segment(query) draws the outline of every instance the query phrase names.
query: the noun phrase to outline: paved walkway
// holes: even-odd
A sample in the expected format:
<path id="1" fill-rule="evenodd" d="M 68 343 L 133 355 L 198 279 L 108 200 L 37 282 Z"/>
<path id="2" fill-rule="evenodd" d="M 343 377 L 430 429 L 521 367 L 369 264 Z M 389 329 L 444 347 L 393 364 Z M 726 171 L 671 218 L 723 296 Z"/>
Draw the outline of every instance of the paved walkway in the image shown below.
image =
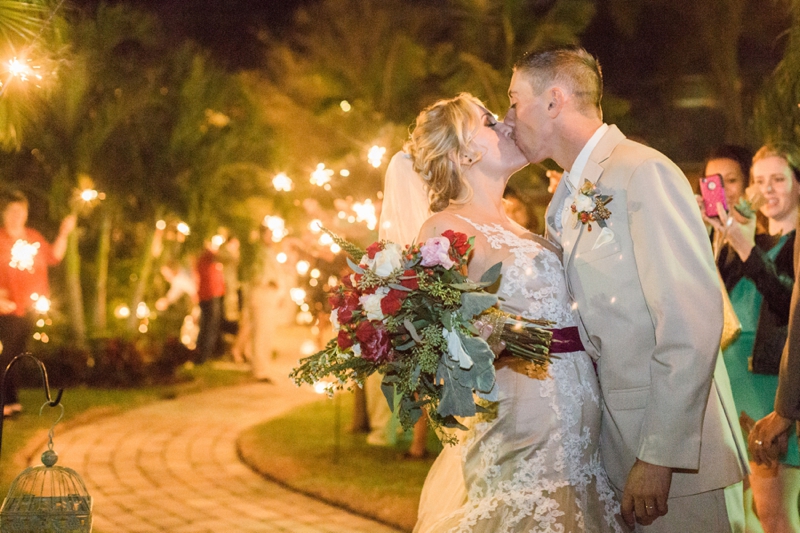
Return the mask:
<path id="1" fill-rule="evenodd" d="M 56 427 L 55 448 L 60 457 L 59 465 L 72 467 L 80 473 L 94 499 L 94 530 L 104 533 L 165 532 L 175 533 L 236 532 L 351 533 L 395 533 L 395 530 L 290 491 L 257 475 L 238 460 L 234 441 L 243 429 L 277 416 L 297 406 L 320 398 L 307 389 L 299 390 L 287 380 L 275 385 L 256 383 L 204 392 L 155 403 L 83 426 L 60 432 Z"/>

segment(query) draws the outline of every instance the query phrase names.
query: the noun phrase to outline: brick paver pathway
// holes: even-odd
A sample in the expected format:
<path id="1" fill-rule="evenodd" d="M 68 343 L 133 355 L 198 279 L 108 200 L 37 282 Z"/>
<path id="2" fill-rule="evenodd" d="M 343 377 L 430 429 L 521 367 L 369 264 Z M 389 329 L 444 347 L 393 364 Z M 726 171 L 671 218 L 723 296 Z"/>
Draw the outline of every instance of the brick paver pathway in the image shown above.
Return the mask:
<path id="1" fill-rule="evenodd" d="M 288 380 L 273 385 L 258 383 L 212 390 L 152 404 L 80 427 L 56 432 L 55 443 L 61 465 L 72 467 L 82 476 L 94 501 L 94 530 L 102 533 L 167 532 L 173 533 L 238 532 L 349 533 L 391 533 L 395 530 L 293 492 L 262 478 L 240 462 L 236 453 L 235 440 L 242 430 L 317 398 L 312 392 L 295 388 Z"/>

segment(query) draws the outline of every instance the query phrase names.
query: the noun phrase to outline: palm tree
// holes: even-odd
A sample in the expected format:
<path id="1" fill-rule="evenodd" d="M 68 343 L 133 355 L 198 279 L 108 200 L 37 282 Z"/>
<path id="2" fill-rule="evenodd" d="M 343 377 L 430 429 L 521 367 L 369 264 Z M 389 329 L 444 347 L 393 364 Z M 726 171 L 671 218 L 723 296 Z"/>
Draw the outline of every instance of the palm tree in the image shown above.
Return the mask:
<path id="1" fill-rule="evenodd" d="M 755 126 L 759 137 L 765 142 L 784 142 L 797 146 L 800 142 L 800 82 L 800 0 L 792 0 L 790 7 L 792 21 L 783 58 L 778 65 L 765 85 L 764 89 L 756 105 L 755 114 Z"/>

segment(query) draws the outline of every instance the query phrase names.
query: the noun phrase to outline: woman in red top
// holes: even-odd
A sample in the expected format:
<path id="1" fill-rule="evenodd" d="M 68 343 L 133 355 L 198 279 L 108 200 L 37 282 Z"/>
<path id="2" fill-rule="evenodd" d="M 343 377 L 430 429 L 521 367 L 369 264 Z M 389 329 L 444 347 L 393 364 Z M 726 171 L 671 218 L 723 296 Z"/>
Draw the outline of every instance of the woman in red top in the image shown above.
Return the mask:
<path id="1" fill-rule="evenodd" d="M 0 354 L 0 373 L 15 356 L 26 351 L 27 342 L 33 331 L 34 304 L 39 296 L 49 298 L 48 267 L 59 263 L 65 254 L 68 235 L 76 225 L 76 217 L 71 215 L 63 219 L 58 237 L 51 246 L 38 231 L 26 227 L 28 212 L 28 200 L 20 191 L 5 191 L 0 194 L 0 204 L 3 226 L 0 230 L 0 340 L 2 347 Z M 13 371 L 8 380 L 3 416 L 8 416 L 22 410 L 18 400 L 16 382 Z"/>

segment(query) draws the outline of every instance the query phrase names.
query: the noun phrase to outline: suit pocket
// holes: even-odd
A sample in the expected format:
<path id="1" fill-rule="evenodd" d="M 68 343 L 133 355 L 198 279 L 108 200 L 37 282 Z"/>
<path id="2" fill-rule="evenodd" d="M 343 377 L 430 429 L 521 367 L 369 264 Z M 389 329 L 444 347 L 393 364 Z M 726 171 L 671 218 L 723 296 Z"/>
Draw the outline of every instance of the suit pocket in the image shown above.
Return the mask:
<path id="1" fill-rule="evenodd" d="M 585 263 L 590 263 L 613 255 L 619 253 L 621 249 L 619 243 L 615 241 L 615 242 L 608 243 L 596 249 L 577 252 L 575 256 L 575 261 L 579 260 Z"/>
<path id="2" fill-rule="evenodd" d="M 618 389 L 605 392 L 604 399 L 606 404 L 610 410 L 625 410 L 642 409 L 646 407 L 650 391 L 650 386 L 642 387 L 628 389 Z"/>

